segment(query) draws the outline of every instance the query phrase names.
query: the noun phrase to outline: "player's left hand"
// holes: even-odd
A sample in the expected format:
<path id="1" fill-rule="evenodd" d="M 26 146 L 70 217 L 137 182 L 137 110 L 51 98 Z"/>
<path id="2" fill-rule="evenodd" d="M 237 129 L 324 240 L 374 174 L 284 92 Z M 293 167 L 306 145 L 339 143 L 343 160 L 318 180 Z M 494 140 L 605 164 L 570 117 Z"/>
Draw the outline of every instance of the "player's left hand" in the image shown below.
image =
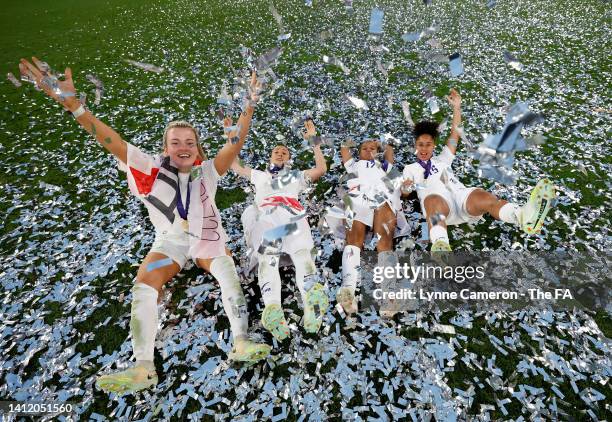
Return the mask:
<path id="1" fill-rule="evenodd" d="M 309 119 L 305 121 L 304 126 L 303 135 L 306 140 L 310 139 L 316 135 L 316 128 L 313 121 Z"/>
<path id="2" fill-rule="evenodd" d="M 453 88 L 450 91 L 449 95 L 447 97 L 449 104 L 454 108 L 460 108 L 461 104 L 461 97 L 459 93 Z"/>

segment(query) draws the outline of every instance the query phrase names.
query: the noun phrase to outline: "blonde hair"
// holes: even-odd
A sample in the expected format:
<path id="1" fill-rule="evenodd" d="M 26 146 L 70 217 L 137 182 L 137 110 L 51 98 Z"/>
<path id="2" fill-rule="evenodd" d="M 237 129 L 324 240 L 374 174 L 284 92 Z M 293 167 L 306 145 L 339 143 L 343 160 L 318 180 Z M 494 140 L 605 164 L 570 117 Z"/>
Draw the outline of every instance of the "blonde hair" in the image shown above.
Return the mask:
<path id="1" fill-rule="evenodd" d="M 177 121 L 173 121 L 169 122 L 164 131 L 163 138 L 163 149 L 165 150 L 167 147 L 167 136 L 169 131 L 174 128 L 186 128 L 191 129 L 194 133 L 197 147 L 199 155 L 202 160 L 206 160 L 207 158 L 201 145 L 199 141 L 199 134 L 197 130 L 193 125 L 186 121 L 179 120 Z"/>

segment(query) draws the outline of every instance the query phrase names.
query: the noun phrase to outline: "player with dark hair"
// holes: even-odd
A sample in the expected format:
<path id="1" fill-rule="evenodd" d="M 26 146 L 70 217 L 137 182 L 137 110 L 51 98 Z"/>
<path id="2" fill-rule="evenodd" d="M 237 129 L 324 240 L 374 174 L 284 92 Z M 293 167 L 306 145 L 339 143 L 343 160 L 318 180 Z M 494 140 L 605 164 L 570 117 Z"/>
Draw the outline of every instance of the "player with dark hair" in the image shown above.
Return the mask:
<path id="1" fill-rule="evenodd" d="M 432 244 L 431 251 L 451 251 L 446 225 L 455 225 L 478 220 L 487 212 L 495 219 L 520 226 L 526 233 L 531 234 L 540 232 L 555 195 L 554 185 L 547 179 L 540 180 L 532 191 L 529 201 L 522 207 L 498 198 L 491 193 L 480 188 L 466 187 L 454 176 L 451 169 L 460 136 L 459 128 L 461 121 L 461 97 L 455 89 L 451 89 L 448 100 L 453 110 L 451 133 L 442 152 L 438 155 L 434 155 L 435 141 L 439 134 L 436 122 L 422 121 L 415 125 L 414 131 L 417 162 L 404 167 L 404 190 L 411 186 L 416 187 L 422 210 L 428 222 L 430 240 Z"/>

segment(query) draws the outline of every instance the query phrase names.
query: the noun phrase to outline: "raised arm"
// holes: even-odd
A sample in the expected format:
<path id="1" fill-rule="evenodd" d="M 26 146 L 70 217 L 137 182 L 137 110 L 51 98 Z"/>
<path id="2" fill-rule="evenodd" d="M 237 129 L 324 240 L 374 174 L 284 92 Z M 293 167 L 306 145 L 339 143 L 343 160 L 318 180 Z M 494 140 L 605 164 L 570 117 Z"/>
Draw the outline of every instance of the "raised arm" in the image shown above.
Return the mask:
<path id="1" fill-rule="evenodd" d="M 251 168 L 246 166 L 241 166 L 240 161 L 237 156 L 230 168 L 240 176 L 244 177 L 250 180 L 251 176 Z"/>
<path id="2" fill-rule="evenodd" d="M 385 160 L 390 164 L 394 164 L 394 150 L 392 145 L 388 144 L 385 147 L 384 155 L 383 155 Z"/>
<path id="3" fill-rule="evenodd" d="M 350 147 L 351 148 L 355 146 L 355 142 L 351 139 L 349 138 L 341 144 L 341 148 L 340 151 L 341 155 L 341 159 L 343 164 L 353 158 Z"/>
<path id="4" fill-rule="evenodd" d="M 458 144 L 460 137 L 460 133 L 459 128 L 461 124 L 461 97 L 457 91 L 454 88 L 450 90 L 450 93 L 447 99 L 453 110 L 453 116 L 452 121 L 451 132 L 447 141 L 447 146 L 452 153 L 455 154 Z"/>
<path id="5" fill-rule="evenodd" d="M 312 182 L 317 180 L 326 173 L 327 169 L 326 161 L 321 150 L 320 144 L 313 147 L 313 151 L 315 160 L 315 167 L 305 171 L 305 173 Z"/>
<path id="6" fill-rule="evenodd" d="M 34 56 L 31 63 L 25 59 L 21 59 L 19 67 L 22 75 L 24 75 L 35 81 L 36 85 L 42 89 L 47 95 L 56 101 L 75 116 L 77 122 L 88 132 L 108 151 L 120 160 L 125 163 L 127 162 L 127 143 L 123 140 L 119 134 L 107 125 L 99 120 L 89 111 L 84 108 L 76 97 L 76 90 L 73 83 L 71 69 L 66 67 L 65 73 L 65 77 L 63 81 L 58 79 L 51 73 L 47 65 Z"/>
<path id="7" fill-rule="evenodd" d="M 326 161 L 321 150 L 320 144 L 318 144 L 313 146 L 313 150 L 315 162 L 315 167 L 311 169 L 305 171 L 305 175 L 313 182 L 317 180 L 326 173 L 327 169 Z M 316 136 L 316 129 L 313 121 L 309 119 L 310 120 L 306 120 L 305 125 L 304 138 L 308 140 Z"/>
<path id="8" fill-rule="evenodd" d="M 257 79 L 255 71 L 253 71 L 249 88 L 249 96 L 245 109 L 240 116 L 237 123 L 238 132 L 232 132 L 228 133 L 228 141 L 222 149 L 217 154 L 213 161 L 216 169 L 219 175 L 224 175 L 231 166 L 238 155 L 248 134 L 254 110 L 255 104 L 259 98 L 259 92 L 261 88 L 261 84 Z M 226 118 L 224 122 L 224 127 L 231 127 L 232 122 L 231 118 Z M 236 142 L 232 141 L 236 137 L 238 138 Z"/>

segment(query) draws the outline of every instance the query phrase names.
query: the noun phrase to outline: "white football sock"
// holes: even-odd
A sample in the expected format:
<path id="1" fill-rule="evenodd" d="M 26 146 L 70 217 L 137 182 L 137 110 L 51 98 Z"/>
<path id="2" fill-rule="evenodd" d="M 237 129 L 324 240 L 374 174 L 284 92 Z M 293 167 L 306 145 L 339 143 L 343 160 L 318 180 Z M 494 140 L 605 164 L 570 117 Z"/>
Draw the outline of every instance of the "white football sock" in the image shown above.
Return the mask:
<path id="1" fill-rule="evenodd" d="M 352 245 L 347 245 L 344 249 L 342 259 L 342 287 L 349 287 L 354 294 L 358 281 L 360 278 L 360 273 L 358 268 L 360 265 L 360 248 Z"/>
<path id="2" fill-rule="evenodd" d="M 521 209 L 517 204 L 507 203 L 500 208 L 499 213 L 499 219 L 507 223 L 515 224 L 519 224 L 518 215 Z"/>
<path id="3" fill-rule="evenodd" d="M 436 225 L 432 227 L 431 228 L 429 233 L 430 235 L 430 239 L 432 244 L 439 240 L 443 240 L 447 243 L 449 243 L 449 240 L 447 231 L 446 227 L 444 227 L 440 225 Z"/>
<path id="4" fill-rule="evenodd" d="M 153 369 L 154 344 L 158 326 L 158 312 L 157 305 L 158 291 L 154 288 L 144 283 L 136 282 L 132 289 L 133 296 L 131 309 L 130 332 L 131 330 L 133 352 L 136 359 L 136 366 L 144 366 L 148 369 Z"/>
<path id="5" fill-rule="evenodd" d="M 219 283 L 221 291 L 223 306 L 229 320 L 232 333 L 235 341 L 247 338 L 248 324 L 248 313 L 245 298 L 233 259 L 226 255 L 214 258 L 210 266 L 210 272 Z"/>
<path id="6" fill-rule="evenodd" d="M 258 284 L 260 288 L 263 302 L 266 306 L 273 304 L 281 305 L 281 280 L 279 272 L 279 257 L 274 255 L 258 254 Z"/>
<path id="7" fill-rule="evenodd" d="M 301 249 L 295 253 L 290 255 L 295 267 L 295 276 L 296 284 L 300 292 L 302 299 L 302 303 L 306 303 L 306 293 L 315 283 L 319 281 L 318 279 L 316 267 L 309 250 L 305 249 Z"/>

